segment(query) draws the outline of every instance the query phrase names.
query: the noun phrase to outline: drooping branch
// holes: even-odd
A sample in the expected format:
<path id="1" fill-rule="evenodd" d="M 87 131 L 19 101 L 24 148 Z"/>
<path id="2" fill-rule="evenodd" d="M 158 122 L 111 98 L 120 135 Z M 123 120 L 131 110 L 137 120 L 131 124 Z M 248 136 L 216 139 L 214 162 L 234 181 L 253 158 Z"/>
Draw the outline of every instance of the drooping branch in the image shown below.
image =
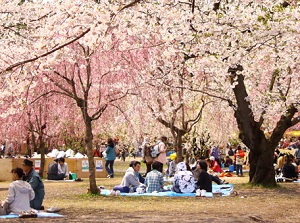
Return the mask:
<path id="1" fill-rule="evenodd" d="M 211 101 L 206 103 L 204 102 L 206 101 L 202 100 L 202 104 L 200 109 L 198 113 L 197 112 L 197 116 L 193 119 L 187 120 L 185 123 L 185 127 L 183 128 L 187 129 L 187 132 L 190 132 L 192 130 L 193 126 L 197 124 L 200 120 L 202 116 L 205 106 L 209 104 L 209 103 L 213 103 L 213 101 Z M 188 127 L 188 124 L 190 124 L 190 127 Z"/>
<path id="2" fill-rule="evenodd" d="M 113 102 L 120 100 L 124 98 L 129 94 L 129 90 L 126 91 L 126 92 L 121 95 L 117 97 L 112 98 L 107 102 L 109 103 L 107 103 L 102 106 L 91 116 L 91 120 L 97 120 L 102 114 L 106 109 L 110 103 L 113 107 L 112 101 Z"/>
<path id="3" fill-rule="evenodd" d="M 46 92 L 40 95 L 32 101 L 31 100 L 30 104 L 36 103 L 35 102 L 44 97 L 48 95 L 53 96 L 51 95 L 58 94 L 62 95 L 73 98 L 74 100 L 75 98 L 71 96 L 73 95 L 68 94 L 65 92 L 55 90 L 51 90 L 51 91 Z"/>
<path id="4" fill-rule="evenodd" d="M 90 28 L 88 28 L 82 33 L 78 36 L 71 40 L 63 44 L 58 46 L 47 52 L 38 56 L 31 58 L 27 60 L 21 61 L 11 65 L 5 69 L 0 72 L 0 74 L 3 74 L 5 72 L 10 71 L 15 68 L 26 64 L 37 60 L 41 58 L 45 57 L 51 54 L 56 51 L 61 49 L 68 45 L 69 45 L 83 37 L 89 32 L 90 32 Z"/>

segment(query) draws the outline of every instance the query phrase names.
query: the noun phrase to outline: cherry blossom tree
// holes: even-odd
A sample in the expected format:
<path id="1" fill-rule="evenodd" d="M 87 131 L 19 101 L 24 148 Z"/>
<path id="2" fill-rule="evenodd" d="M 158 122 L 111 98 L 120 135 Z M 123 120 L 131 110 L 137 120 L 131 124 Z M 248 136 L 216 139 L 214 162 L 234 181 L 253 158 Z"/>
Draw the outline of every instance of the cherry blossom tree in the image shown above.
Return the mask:
<path id="1" fill-rule="evenodd" d="M 16 1 L 7 5 L 7 11 L 3 11 L 9 18 L 5 19 L 9 23 L 12 16 L 15 23 L 13 27 L 19 27 L 18 21 L 22 21 L 22 26 L 17 33 L 8 29 L 6 24 L 2 27 L 8 46 L 13 46 L 12 34 L 18 42 L 15 47 L 10 49 L 13 53 L 9 59 L 2 53 L 1 74 L 6 79 L 26 80 L 30 77 L 37 76 L 46 83 L 51 82 L 56 87 L 40 93 L 42 97 L 53 94 L 59 94 L 73 99 L 81 110 L 83 121 L 85 125 L 85 140 L 87 147 L 87 153 L 89 161 L 90 179 L 90 191 L 95 194 L 98 190 L 95 180 L 95 174 L 93 157 L 91 152 L 93 136 L 92 129 L 92 122 L 98 119 L 111 103 L 125 96 L 128 92 L 124 84 L 130 84 L 130 77 L 123 67 L 129 66 L 121 51 L 114 53 L 114 48 L 118 51 L 118 42 L 123 41 L 124 35 L 120 35 L 124 31 L 117 26 L 118 22 L 114 22 L 117 12 L 130 7 L 125 4 L 111 4 L 107 2 L 97 4 L 93 1 L 82 2 L 78 1 L 54 1 L 46 3 L 26 2 L 18 8 Z M 23 53 L 20 62 L 15 62 L 19 56 L 20 48 Z M 25 14 L 31 12 L 32 18 Z M 6 86 L 7 92 L 12 89 Z M 21 11 L 21 15 L 16 14 Z"/>
<path id="2" fill-rule="evenodd" d="M 299 93 L 296 89 L 299 82 L 299 28 L 299 7 L 295 4 L 277 1 L 238 1 L 211 3 L 205 4 L 194 2 L 173 2 L 157 1 L 153 3 L 143 3 L 136 5 L 134 9 L 141 13 L 127 23 L 135 27 L 133 34 L 145 40 L 151 40 L 151 36 L 155 36 L 164 46 L 164 50 L 159 53 L 164 56 L 162 65 L 166 68 L 171 67 L 172 59 L 175 55 L 186 59 L 186 70 L 193 76 L 192 80 L 184 80 L 186 88 L 218 99 L 227 103 L 233 109 L 243 143 L 250 149 L 249 159 L 250 165 L 250 182 L 254 184 L 271 185 L 275 184 L 274 170 L 272 161 L 275 148 L 287 128 L 299 122 Z M 154 56 L 152 60 L 152 69 L 158 69 L 158 59 Z M 201 86 L 197 83 L 204 78 L 208 85 Z M 262 128 L 272 132 L 269 138 L 264 134 Z M 151 29 L 151 33 L 144 32 Z M 151 73 L 151 69 L 147 70 Z"/>
<path id="3" fill-rule="evenodd" d="M 59 93 L 72 98 L 80 109 L 86 128 L 86 137 L 88 148 L 92 145 L 92 120 L 98 119 L 110 104 L 126 94 L 133 94 L 152 81 L 163 90 L 158 92 L 165 103 L 175 103 L 163 93 L 181 92 L 180 90 L 198 92 L 197 100 L 199 105 L 201 99 L 210 97 L 219 100 L 221 107 L 225 101 L 233 110 L 240 133 L 240 138 L 250 150 L 250 182 L 254 184 L 275 185 L 273 165 L 272 163 L 274 150 L 286 129 L 299 122 L 299 93 L 297 89 L 299 81 L 299 7 L 295 2 L 282 2 L 273 0 L 259 1 L 244 0 L 240 1 L 170 1 L 159 0 L 154 2 L 135 1 L 126 4 L 121 2 L 116 3 L 87 1 L 72 1 L 41 3 L 23 3 L 21 12 L 17 5 L 17 1 L 8 2 L 0 14 L 6 23 L 1 24 L 2 41 L 0 60 L 1 77 L 7 81 L 2 85 L 3 92 L 2 96 L 9 97 L 13 91 L 17 96 L 22 90 L 16 82 L 26 82 L 32 76 L 44 76 L 46 80 L 56 84 L 56 88 L 47 93 Z M 176 104 L 167 109 L 163 107 L 153 110 L 159 120 L 163 120 L 159 112 L 163 109 L 171 114 L 173 109 L 182 108 L 180 104 L 187 101 L 177 98 Z M 96 191 L 95 181 L 90 177 L 91 191 Z M 267 138 L 262 129 L 273 133 Z M 6 114 L 16 112 L 9 109 Z M 189 100 L 186 105 L 192 107 Z M 140 95 L 147 95 L 147 90 Z"/>

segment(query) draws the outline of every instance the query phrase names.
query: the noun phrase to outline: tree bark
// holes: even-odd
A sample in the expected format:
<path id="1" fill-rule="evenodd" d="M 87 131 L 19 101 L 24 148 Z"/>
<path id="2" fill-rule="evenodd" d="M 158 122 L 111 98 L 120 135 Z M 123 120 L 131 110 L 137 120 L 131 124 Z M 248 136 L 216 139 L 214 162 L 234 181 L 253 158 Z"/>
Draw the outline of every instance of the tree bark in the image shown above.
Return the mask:
<path id="1" fill-rule="evenodd" d="M 237 106 L 234 113 L 240 132 L 239 136 L 243 143 L 250 149 L 249 156 L 250 171 L 249 174 L 249 182 L 252 184 L 257 184 L 265 186 L 272 186 L 276 185 L 275 178 L 275 173 L 273 165 L 273 156 L 275 149 L 274 144 L 271 144 L 266 138 L 263 131 L 260 128 L 260 124 L 254 120 L 253 112 L 252 112 L 249 100 L 245 100 L 248 96 L 244 82 L 244 76 L 241 74 L 237 75 L 237 71 L 242 71 L 243 69 L 240 65 L 235 68 L 230 68 L 228 73 L 231 73 L 231 83 L 233 84 L 235 78 L 237 77 L 237 83 L 233 89 L 237 103 Z"/>
<path id="2" fill-rule="evenodd" d="M 95 165 L 93 156 L 92 152 L 93 146 L 92 142 L 93 142 L 92 123 L 92 122 L 91 118 L 86 115 L 85 118 L 85 140 L 87 149 L 87 153 L 89 165 L 89 171 L 90 193 L 94 194 L 98 193 L 98 189 L 96 184 L 95 173 Z M 86 112 L 85 114 L 87 114 Z"/>
<path id="3" fill-rule="evenodd" d="M 39 146 L 41 157 L 41 162 L 39 171 L 39 175 L 43 178 L 44 171 L 45 165 L 45 142 L 43 141 L 43 137 L 41 134 L 39 137 L 39 142 L 40 140 L 39 145 L 41 146 Z"/>
<path id="4" fill-rule="evenodd" d="M 300 121 L 299 116 L 294 118 L 294 115 L 299 111 L 292 105 L 286 108 L 286 112 L 281 117 L 273 131 L 270 139 L 267 139 L 264 133 L 261 129 L 261 127 L 263 120 L 263 115 L 259 121 L 260 122 L 255 121 L 251 107 L 250 101 L 246 100 L 248 96 L 244 82 L 244 75 L 236 73 L 243 70 L 242 66 L 238 65 L 237 67 L 228 69 L 229 74 L 230 72 L 231 83 L 237 82 L 233 90 L 237 102 L 237 106 L 234 113 L 240 132 L 239 136 L 243 143 L 250 149 L 249 156 L 250 171 L 249 174 L 249 182 L 252 184 L 256 184 L 266 186 L 272 186 L 276 185 L 275 178 L 275 172 L 273 164 L 274 152 L 285 131 L 290 127 Z"/>
<path id="5" fill-rule="evenodd" d="M 273 160 L 274 152 L 275 148 L 271 145 L 265 137 L 262 131 L 261 131 L 257 134 L 258 138 L 254 137 L 251 141 L 250 147 L 250 151 L 248 155 L 250 165 L 249 180 L 250 183 L 256 185 L 256 184 L 260 184 L 264 186 L 272 186 L 276 185 L 275 178 L 275 173 L 273 164 Z"/>

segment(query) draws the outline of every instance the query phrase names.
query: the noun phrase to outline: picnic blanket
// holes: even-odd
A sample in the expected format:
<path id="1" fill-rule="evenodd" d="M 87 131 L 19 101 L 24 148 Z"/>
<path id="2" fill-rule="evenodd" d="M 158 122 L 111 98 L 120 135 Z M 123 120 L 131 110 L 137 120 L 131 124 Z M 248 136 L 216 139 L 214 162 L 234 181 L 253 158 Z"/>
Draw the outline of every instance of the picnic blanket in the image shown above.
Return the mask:
<path id="1" fill-rule="evenodd" d="M 71 182 L 75 182 L 75 180 L 50 180 L 46 179 L 46 180 L 43 181 L 46 182 L 53 182 L 64 183 Z"/>
<path id="2" fill-rule="evenodd" d="M 138 192 L 132 193 L 120 193 L 120 196 L 159 196 L 178 197 L 195 197 L 196 195 L 196 193 L 177 193 L 173 191 L 164 191 L 166 192 L 162 192 L 144 193 L 136 193 Z M 216 193 L 222 193 L 222 196 L 229 196 L 233 191 L 234 187 L 232 184 L 222 185 L 213 184 L 212 191 L 213 192 L 206 192 L 206 197 L 213 197 L 213 194 Z M 101 195 L 105 195 L 106 196 L 110 195 L 111 191 L 112 190 L 102 189 L 101 191 Z"/>
<path id="3" fill-rule="evenodd" d="M 38 218 L 59 218 L 64 216 L 56 213 L 39 212 L 38 212 L 37 215 Z M 16 214 L 10 214 L 8 215 L 0 215 L 0 219 L 5 219 L 18 218 L 20 217 Z"/>

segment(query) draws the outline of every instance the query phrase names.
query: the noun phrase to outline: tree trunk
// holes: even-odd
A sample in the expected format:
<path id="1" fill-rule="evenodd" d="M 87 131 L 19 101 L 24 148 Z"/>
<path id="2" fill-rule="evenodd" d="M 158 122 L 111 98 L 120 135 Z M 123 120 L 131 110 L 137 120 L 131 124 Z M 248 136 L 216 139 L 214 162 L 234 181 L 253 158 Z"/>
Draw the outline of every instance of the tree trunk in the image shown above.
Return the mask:
<path id="1" fill-rule="evenodd" d="M 252 184 L 257 185 L 259 184 L 264 186 L 271 187 L 276 185 L 275 176 L 275 172 L 273 164 L 273 159 L 275 147 L 274 149 L 269 143 L 263 135 L 263 138 L 258 139 L 254 139 L 251 143 L 249 155 L 248 155 L 250 167 L 249 178 L 249 182 Z"/>
<path id="2" fill-rule="evenodd" d="M 44 171 L 45 165 L 45 142 L 43 141 L 43 137 L 41 136 L 39 136 L 39 145 L 41 146 L 39 146 L 41 157 L 41 162 L 39 171 L 39 175 L 43 178 Z"/>
<path id="3" fill-rule="evenodd" d="M 90 118 L 89 117 L 85 117 L 85 128 L 86 126 L 85 133 L 85 140 L 87 149 L 87 153 L 89 165 L 89 174 L 90 188 L 90 193 L 94 194 L 98 193 L 98 189 L 96 184 L 95 173 L 95 165 L 93 156 L 92 151 L 93 147 L 92 143 L 93 141 L 92 126 L 92 122 Z"/>
<path id="4" fill-rule="evenodd" d="M 184 160 L 182 148 L 182 140 L 184 133 L 185 135 L 184 131 L 180 130 L 177 130 L 177 132 L 174 131 L 173 132 L 171 128 L 172 134 L 174 138 L 175 144 L 176 145 L 174 145 L 176 149 L 176 158 L 181 161 L 183 161 Z"/>
<path id="5" fill-rule="evenodd" d="M 235 68 L 230 68 L 228 73 L 231 73 L 231 83 L 238 82 L 233 89 L 237 103 L 234 114 L 240 131 L 239 137 L 246 146 L 250 149 L 249 158 L 250 169 L 249 176 L 249 182 L 252 184 L 257 184 L 265 186 L 273 186 L 276 184 L 275 179 L 275 172 L 273 164 L 273 156 L 276 144 L 275 142 L 271 144 L 265 136 L 263 131 L 261 129 L 261 122 L 256 122 L 251 108 L 250 102 L 244 99 L 249 97 L 244 83 L 244 75 L 237 75 L 237 71 L 242 71 L 243 67 L 239 65 Z M 234 79 L 237 77 L 237 80 Z"/>

